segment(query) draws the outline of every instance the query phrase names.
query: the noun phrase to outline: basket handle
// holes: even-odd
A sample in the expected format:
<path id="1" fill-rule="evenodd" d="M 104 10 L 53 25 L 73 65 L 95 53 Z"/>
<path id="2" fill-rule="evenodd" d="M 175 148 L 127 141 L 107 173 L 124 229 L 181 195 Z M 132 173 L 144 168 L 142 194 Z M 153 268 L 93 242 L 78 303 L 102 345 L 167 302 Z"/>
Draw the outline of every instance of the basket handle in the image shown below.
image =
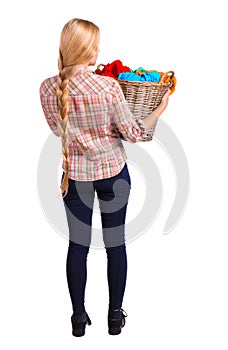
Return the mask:
<path id="1" fill-rule="evenodd" d="M 96 69 L 96 71 L 100 71 L 101 72 L 105 66 L 105 64 L 99 64 Z"/>
<path id="2" fill-rule="evenodd" d="M 166 75 L 170 76 L 170 81 L 169 79 L 170 84 L 170 88 L 173 84 L 174 71 L 169 71 L 165 73 L 161 76 L 160 82 L 164 82 L 164 79 L 168 76 Z"/>

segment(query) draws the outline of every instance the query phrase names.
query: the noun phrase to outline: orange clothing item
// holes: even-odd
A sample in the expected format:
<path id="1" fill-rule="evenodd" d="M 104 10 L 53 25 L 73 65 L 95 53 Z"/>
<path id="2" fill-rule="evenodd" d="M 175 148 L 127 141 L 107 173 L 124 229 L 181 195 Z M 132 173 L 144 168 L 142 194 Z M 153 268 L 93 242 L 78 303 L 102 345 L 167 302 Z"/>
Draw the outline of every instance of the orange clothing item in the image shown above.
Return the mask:
<path id="1" fill-rule="evenodd" d="M 171 88 L 169 89 L 171 90 L 170 95 L 174 93 L 177 81 L 176 77 L 174 75 L 172 78 L 173 84 Z M 160 72 L 160 73 L 162 77 L 162 81 L 167 82 L 171 81 L 170 80 L 170 75 L 168 74 L 166 74 L 162 72 Z"/>

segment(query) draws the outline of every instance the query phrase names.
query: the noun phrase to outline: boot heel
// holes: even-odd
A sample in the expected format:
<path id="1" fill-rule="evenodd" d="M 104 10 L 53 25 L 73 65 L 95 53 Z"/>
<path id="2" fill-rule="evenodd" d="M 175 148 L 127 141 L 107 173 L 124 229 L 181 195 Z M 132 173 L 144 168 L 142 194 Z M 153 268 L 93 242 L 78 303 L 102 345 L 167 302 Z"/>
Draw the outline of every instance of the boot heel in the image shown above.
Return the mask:
<path id="1" fill-rule="evenodd" d="M 87 325 L 89 325 L 89 327 L 92 323 L 88 315 L 87 316 Z"/>
<path id="2" fill-rule="evenodd" d="M 78 315 L 74 314 L 71 316 L 72 330 L 72 335 L 76 337 L 80 337 L 85 335 L 85 331 L 86 325 L 91 325 L 92 323 L 87 313 L 85 312 L 82 314 Z"/>

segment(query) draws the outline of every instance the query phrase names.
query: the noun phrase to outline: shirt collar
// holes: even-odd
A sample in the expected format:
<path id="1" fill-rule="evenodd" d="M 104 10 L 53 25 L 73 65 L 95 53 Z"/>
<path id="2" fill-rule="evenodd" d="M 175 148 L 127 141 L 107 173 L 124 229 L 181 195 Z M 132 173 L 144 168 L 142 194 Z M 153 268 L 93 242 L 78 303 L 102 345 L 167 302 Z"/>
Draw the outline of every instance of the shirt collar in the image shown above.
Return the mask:
<path id="1" fill-rule="evenodd" d="M 77 70 L 77 73 L 75 74 L 79 75 L 87 73 L 92 73 L 92 71 L 89 67 L 85 67 L 81 65 L 80 64 Z"/>

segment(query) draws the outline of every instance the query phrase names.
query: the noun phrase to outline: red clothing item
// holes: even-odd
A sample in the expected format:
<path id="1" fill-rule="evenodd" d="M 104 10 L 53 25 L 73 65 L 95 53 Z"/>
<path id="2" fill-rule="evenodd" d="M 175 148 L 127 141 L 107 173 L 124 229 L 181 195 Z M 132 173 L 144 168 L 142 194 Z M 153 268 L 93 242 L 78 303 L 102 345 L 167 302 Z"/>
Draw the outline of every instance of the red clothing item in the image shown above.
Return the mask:
<path id="1" fill-rule="evenodd" d="M 128 67 L 123 65 L 121 61 L 120 60 L 116 60 L 111 63 L 109 63 L 106 65 L 105 66 L 102 71 L 101 71 L 97 69 L 95 72 L 97 74 L 104 76 L 109 76 L 116 79 L 120 73 L 125 72 L 131 72 L 131 69 Z"/>

